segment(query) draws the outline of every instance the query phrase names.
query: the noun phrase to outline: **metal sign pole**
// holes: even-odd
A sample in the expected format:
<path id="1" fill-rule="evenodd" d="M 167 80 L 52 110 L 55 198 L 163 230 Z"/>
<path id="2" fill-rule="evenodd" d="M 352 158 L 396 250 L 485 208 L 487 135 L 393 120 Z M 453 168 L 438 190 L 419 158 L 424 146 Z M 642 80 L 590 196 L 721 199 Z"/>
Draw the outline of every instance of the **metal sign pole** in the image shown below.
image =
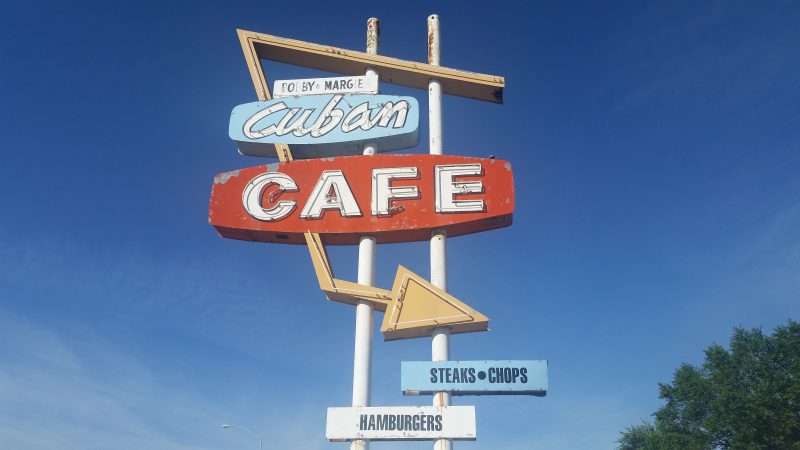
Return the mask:
<path id="1" fill-rule="evenodd" d="M 352 406 L 370 406 L 371 388 L 372 351 L 373 318 L 374 314 L 372 304 L 363 300 L 359 300 L 356 306 L 356 318 L 353 381 Z M 375 277 L 375 259 L 376 241 L 374 237 L 364 236 L 359 240 L 358 284 L 373 286 Z M 367 24 L 366 50 L 368 54 L 377 54 L 379 46 L 379 22 L 377 18 L 369 18 Z M 369 440 L 356 440 L 351 443 L 350 450 L 369 450 Z M 377 148 L 376 142 L 370 142 L 364 145 L 363 155 L 375 155 Z M 366 75 L 378 76 L 378 72 L 371 68 L 367 68 Z"/>
<path id="2" fill-rule="evenodd" d="M 443 154 L 442 123 L 442 89 L 441 84 L 438 80 L 430 79 L 428 87 L 429 99 L 429 136 L 430 154 L 439 155 Z M 443 230 L 432 233 L 430 249 L 431 283 L 435 286 L 447 291 L 446 251 L 446 235 Z M 428 62 L 432 65 L 440 66 L 439 16 L 434 14 L 428 17 Z M 449 361 L 449 327 L 438 327 L 433 330 L 432 337 L 432 361 Z M 433 406 L 450 406 L 450 394 L 446 392 L 437 392 L 433 398 Z M 447 439 L 439 439 L 434 442 L 434 450 L 452 450 L 452 441 Z"/>

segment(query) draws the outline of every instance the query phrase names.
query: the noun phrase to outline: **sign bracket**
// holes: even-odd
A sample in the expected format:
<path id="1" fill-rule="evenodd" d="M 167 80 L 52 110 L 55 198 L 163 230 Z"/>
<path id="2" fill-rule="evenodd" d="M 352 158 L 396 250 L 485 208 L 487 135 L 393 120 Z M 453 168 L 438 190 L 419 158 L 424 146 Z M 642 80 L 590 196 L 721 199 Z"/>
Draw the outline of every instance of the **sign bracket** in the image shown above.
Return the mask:
<path id="1" fill-rule="evenodd" d="M 391 297 L 389 291 L 371 286 L 360 284 L 334 278 L 333 272 L 324 246 L 318 233 L 306 232 L 305 237 L 320 288 L 330 300 L 355 305 L 361 300 L 370 302 L 377 311 L 385 311 L 391 302 Z"/>
<path id="2" fill-rule="evenodd" d="M 466 71 L 413 61 L 403 60 L 387 56 L 345 49 L 238 29 L 237 32 L 251 76 L 260 100 L 270 100 L 271 96 L 267 87 L 267 81 L 259 60 L 264 59 L 347 75 L 363 75 L 369 67 L 380 73 L 382 82 L 426 90 L 430 79 L 441 80 L 443 92 L 447 94 L 502 104 L 505 82 L 503 77 Z"/>
<path id="3" fill-rule="evenodd" d="M 381 329 L 386 340 L 404 339 L 431 335 L 432 330 L 442 326 L 449 327 L 452 333 L 487 331 L 489 319 L 485 316 L 427 281 L 423 277 L 400 265 L 397 271 L 392 291 L 357 283 L 336 279 L 319 234 L 307 232 L 305 237 L 320 288 L 326 295 L 329 300 L 355 305 L 360 301 L 370 302 L 377 311 L 386 312 Z M 406 315 L 410 315 L 413 319 L 405 319 Z"/>

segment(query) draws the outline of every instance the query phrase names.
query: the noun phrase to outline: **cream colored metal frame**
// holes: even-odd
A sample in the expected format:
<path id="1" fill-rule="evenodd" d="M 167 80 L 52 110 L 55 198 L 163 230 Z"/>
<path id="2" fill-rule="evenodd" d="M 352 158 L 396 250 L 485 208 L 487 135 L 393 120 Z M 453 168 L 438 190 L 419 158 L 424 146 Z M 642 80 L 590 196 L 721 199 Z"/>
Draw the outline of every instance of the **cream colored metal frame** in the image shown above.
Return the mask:
<path id="1" fill-rule="evenodd" d="M 434 78 L 441 81 L 444 93 L 502 104 L 504 81 L 502 77 L 469 72 L 438 66 L 348 50 L 242 30 L 237 30 L 246 61 L 259 100 L 265 101 L 272 98 L 260 59 L 265 59 L 348 75 L 361 75 L 370 67 L 378 70 L 382 81 L 426 90 L 430 79 Z M 406 268 L 399 266 L 392 291 L 336 279 L 320 235 L 316 233 L 306 232 L 306 241 L 320 287 L 330 300 L 356 305 L 359 300 L 370 302 L 377 311 L 391 311 L 385 314 L 381 330 L 387 340 L 429 336 L 433 327 L 448 326 L 452 333 L 488 330 L 488 318 Z M 275 144 L 280 162 L 293 161 L 291 150 L 286 144 Z"/>

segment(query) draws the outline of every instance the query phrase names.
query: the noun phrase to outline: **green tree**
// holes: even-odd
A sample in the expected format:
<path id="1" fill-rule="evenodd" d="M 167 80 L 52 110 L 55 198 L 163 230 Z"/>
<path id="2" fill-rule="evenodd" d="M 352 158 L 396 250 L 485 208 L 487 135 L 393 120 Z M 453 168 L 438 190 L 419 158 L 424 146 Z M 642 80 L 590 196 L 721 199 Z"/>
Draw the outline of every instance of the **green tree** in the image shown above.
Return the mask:
<path id="1" fill-rule="evenodd" d="M 662 436 L 659 434 L 654 425 L 645 422 L 640 425 L 627 428 L 618 441 L 620 449 L 631 450 L 637 449 L 648 450 L 657 450 L 663 448 Z"/>
<path id="2" fill-rule="evenodd" d="M 709 450 L 716 449 L 747 450 L 755 449 L 800 450 L 800 323 L 789 320 L 787 325 L 777 327 L 771 336 L 765 336 L 760 329 L 747 330 L 736 327 L 730 341 L 729 350 L 715 344 L 705 350 L 706 360 L 700 368 L 685 363 L 675 371 L 672 384 L 659 384 L 659 397 L 667 402 L 653 414 L 656 421 L 626 428 L 617 442 L 620 450 Z"/>

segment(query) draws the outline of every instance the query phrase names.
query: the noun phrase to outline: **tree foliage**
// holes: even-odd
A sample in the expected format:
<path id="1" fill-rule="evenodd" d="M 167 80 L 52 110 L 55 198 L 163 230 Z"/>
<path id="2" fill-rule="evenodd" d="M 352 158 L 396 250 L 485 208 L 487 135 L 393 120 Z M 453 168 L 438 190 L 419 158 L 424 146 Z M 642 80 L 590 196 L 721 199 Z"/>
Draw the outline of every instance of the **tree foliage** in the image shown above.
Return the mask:
<path id="1" fill-rule="evenodd" d="M 654 415 L 656 421 L 626 428 L 617 442 L 620 450 L 664 450 L 761 449 L 800 450 L 800 323 L 789 320 L 787 325 L 777 327 L 771 336 L 764 335 L 761 329 L 748 330 L 735 328 L 728 350 L 715 344 L 705 350 L 705 361 L 700 368 L 684 363 L 675 371 L 672 383 L 659 385 L 660 398 L 667 402 Z"/>

